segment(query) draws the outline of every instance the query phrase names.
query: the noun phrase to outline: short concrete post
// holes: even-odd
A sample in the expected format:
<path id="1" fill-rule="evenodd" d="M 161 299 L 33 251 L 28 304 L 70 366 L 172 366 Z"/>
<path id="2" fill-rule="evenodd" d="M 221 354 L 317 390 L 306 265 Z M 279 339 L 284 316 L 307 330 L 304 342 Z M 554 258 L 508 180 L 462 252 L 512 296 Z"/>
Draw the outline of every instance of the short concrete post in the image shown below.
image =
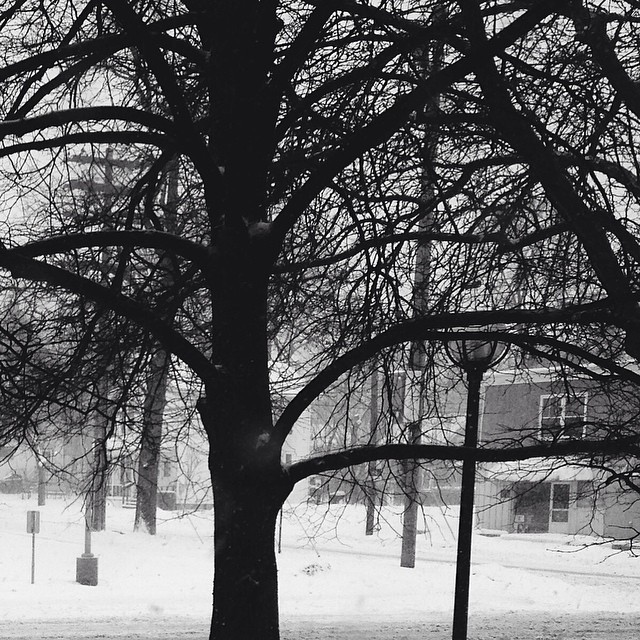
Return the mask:
<path id="1" fill-rule="evenodd" d="M 85 513 L 85 543 L 84 552 L 81 556 L 77 558 L 76 567 L 76 581 L 80 584 L 92 586 L 97 586 L 98 582 L 98 558 L 93 555 L 91 551 L 91 538 L 90 517 L 90 513 Z"/>

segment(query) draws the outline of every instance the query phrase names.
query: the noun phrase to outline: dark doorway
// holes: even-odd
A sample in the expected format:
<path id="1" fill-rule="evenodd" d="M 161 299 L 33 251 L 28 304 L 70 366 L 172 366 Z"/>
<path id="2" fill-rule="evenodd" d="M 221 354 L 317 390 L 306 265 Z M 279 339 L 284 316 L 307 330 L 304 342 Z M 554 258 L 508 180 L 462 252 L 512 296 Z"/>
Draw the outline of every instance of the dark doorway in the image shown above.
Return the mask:
<path id="1" fill-rule="evenodd" d="M 515 530 L 530 533 L 545 533 L 549 532 L 550 484 L 548 483 L 521 482 L 516 484 L 514 488 L 516 493 L 515 506 Z"/>

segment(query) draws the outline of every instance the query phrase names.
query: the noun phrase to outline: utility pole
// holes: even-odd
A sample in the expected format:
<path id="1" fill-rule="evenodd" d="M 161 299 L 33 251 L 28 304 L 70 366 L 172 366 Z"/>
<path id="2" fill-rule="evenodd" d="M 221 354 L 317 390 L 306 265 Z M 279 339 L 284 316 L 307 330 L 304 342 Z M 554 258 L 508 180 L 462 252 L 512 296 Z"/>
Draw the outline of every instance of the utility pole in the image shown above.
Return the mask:
<path id="1" fill-rule="evenodd" d="M 38 506 L 43 506 L 46 504 L 47 484 L 47 470 L 45 466 L 45 453 L 40 445 L 37 443 L 36 448 L 37 474 L 37 502 Z"/>
<path id="2" fill-rule="evenodd" d="M 421 472 L 419 464 L 414 460 L 407 460 L 404 468 L 403 487 L 405 494 L 405 509 L 403 515 L 403 528 L 400 566 L 412 569 L 415 565 L 418 510 L 420 500 Z M 434 222 L 433 202 L 435 197 L 433 165 L 437 152 L 438 132 L 425 123 L 421 152 L 421 167 L 419 205 L 424 211 L 418 223 L 418 232 L 426 235 L 433 230 Z M 418 240 L 416 249 L 413 294 L 413 317 L 424 317 L 428 311 L 428 294 L 430 281 L 432 244 L 430 240 L 422 238 Z M 419 49 L 416 53 L 418 67 L 425 76 L 436 71 L 442 66 L 443 48 L 441 43 L 436 43 L 425 49 Z M 420 386 L 417 415 L 413 415 L 408 430 L 410 444 L 421 444 L 421 426 L 425 405 L 424 389 Z M 421 341 L 412 342 L 410 356 L 412 369 L 418 372 L 422 379 L 427 362 L 425 344 Z M 439 99 L 436 95 L 425 109 L 425 120 L 438 109 Z M 445 10 L 441 4 L 434 9 L 435 20 L 442 18 Z"/>
<path id="3" fill-rule="evenodd" d="M 366 516 L 365 535 L 373 535 L 375 527 L 375 515 L 377 503 L 376 494 L 376 487 L 377 469 L 376 462 L 369 462 L 368 467 L 368 476 L 366 484 Z M 377 437 L 379 414 L 378 391 L 378 371 L 374 368 L 371 373 L 370 380 L 370 431 L 372 444 L 377 444 Z"/>
<path id="4" fill-rule="evenodd" d="M 108 395 L 110 390 L 109 361 L 108 353 L 103 355 L 105 370 L 97 381 L 97 400 L 93 418 L 94 441 L 93 446 L 93 465 L 91 486 L 87 509 L 89 515 L 87 519 L 89 531 L 101 531 L 105 529 L 108 480 L 107 438 L 109 431 L 109 418 Z M 71 156 L 69 160 L 75 163 L 91 166 L 103 167 L 104 180 L 100 181 L 90 176 L 87 180 L 77 179 L 69 181 L 70 188 L 84 191 L 91 194 L 104 194 L 104 209 L 109 213 L 115 196 L 124 190 L 116 185 L 114 179 L 114 168 L 133 169 L 139 167 L 139 163 L 125 160 L 115 159 L 112 148 L 108 148 L 104 157 L 82 154 Z M 100 216 L 100 223 L 105 230 L 109 229 L 108 216 Z M 98 321 L 97 334 L 102 333 L 100 329 L 104 322 Z M 106 255 L 103 251 L 101 262 L 106 266 Z"/>

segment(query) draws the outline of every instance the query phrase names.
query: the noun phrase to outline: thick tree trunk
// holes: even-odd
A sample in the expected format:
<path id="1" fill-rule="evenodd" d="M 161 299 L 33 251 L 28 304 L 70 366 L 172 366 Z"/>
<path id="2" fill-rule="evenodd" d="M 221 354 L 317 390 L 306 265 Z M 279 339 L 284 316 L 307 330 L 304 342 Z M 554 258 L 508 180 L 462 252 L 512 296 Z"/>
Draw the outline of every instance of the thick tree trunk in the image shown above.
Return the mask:
<path id="1" fill-rule="evenodd" d="M 279 640 L 279 626 L 275 535 L 278 513 L 292 486 L 281 465 L 281 445 L 270 437 L 271 419 L 270 407 L 251 400 L 262 396 L 264 385 L 254 386 L 247 384 L 239 396 L 229 388 L 219 388 L 215 394 L 199 402 L 198 408 L 210 441 L 210 467 L 214 498 L 214 595 L 211 640 L 237 640 L 242 639 Z"/>
<path id="2" fill-rule="evenodd" d="M 243 473 L 224 481 L 214 478 L 214 499 L 215 519 L 214 596 L 211 640 L 231 640 L 246 639 L 279 640 L 279 622 L 277 572 L 275 548 L 275 535 L 277 515 L 286 494 L 281 487 L 272 487 L 272 491 L 266 490 L 264 482 L 248 482 Z"/>
<path id="3" fill-rule="evenodd" d="M 268 251 L 268 231 L 261 226 L 246 232 L 229 224 L 218 232 L 217 243 L 219 252 L 211 288 L 213 306 L 212 339 L 212 357 L 217 373 L 205 382 L 205 396 L 199 400 L 198 407 L 210 445 L 209 463 L 214 497 L 214 596 L 211 638 L 217 640 L 279 640 L 279 635 L 275 533 L 278 513 L 291 489 L 291 483 L 281 465 L 282 442 L 274 435 L 270 389 L 267 327 Z"/>

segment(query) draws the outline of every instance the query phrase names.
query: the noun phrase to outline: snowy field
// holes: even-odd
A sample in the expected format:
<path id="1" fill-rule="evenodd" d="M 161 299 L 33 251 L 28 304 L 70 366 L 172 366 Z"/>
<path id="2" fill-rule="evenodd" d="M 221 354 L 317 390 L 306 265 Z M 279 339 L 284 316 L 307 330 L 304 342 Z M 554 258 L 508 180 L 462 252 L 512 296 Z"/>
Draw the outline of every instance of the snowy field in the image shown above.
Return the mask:
<path id="1" fill-rule="evenodd" d="M 0 504 L 0 638 L 152 638 L 204 638 L 211 609 L 212 547 L 211 512 L 203 512 L 179 518 L 169 512 L 160 512 L 162 520 L 157 537 L 132 532 L 133 511 L 110 503 L 107 531 L 92 535 L 93 551 L 99 558 L 99 585 L 93 588 L 75 583 L 75 561 L 83 553 L 84 527 L 80 505 L 53 499 L 39 509 L 34 501 L 2 494 Z M 401 518 L 399 512 L 387 509 L 381 514 L 375 536 L 365 537 L 363 507 L 307 506 L 285 510 L 282 526 L 282 550 L 279 556 L 280 595 L 283 639 L 365 638 L 369 639 L 449 638 L 453 597 L 456 511 L 429 510 L 420 528 L 416 569 L 399 568 Z M 629 551 L 615 552 L 608 542 L 554 535 L 504 535 L 488 537 L 476 532 L 474 542 L 470 613 L 470 637 L 482 640 L 568 638 L 640 638 L 640 557 Z M 36 584 L 30 584 L 31 535 L 26 533 L 26 512 L 32 508 L 41 511 L 41 531 L 36 537 Z"/>

